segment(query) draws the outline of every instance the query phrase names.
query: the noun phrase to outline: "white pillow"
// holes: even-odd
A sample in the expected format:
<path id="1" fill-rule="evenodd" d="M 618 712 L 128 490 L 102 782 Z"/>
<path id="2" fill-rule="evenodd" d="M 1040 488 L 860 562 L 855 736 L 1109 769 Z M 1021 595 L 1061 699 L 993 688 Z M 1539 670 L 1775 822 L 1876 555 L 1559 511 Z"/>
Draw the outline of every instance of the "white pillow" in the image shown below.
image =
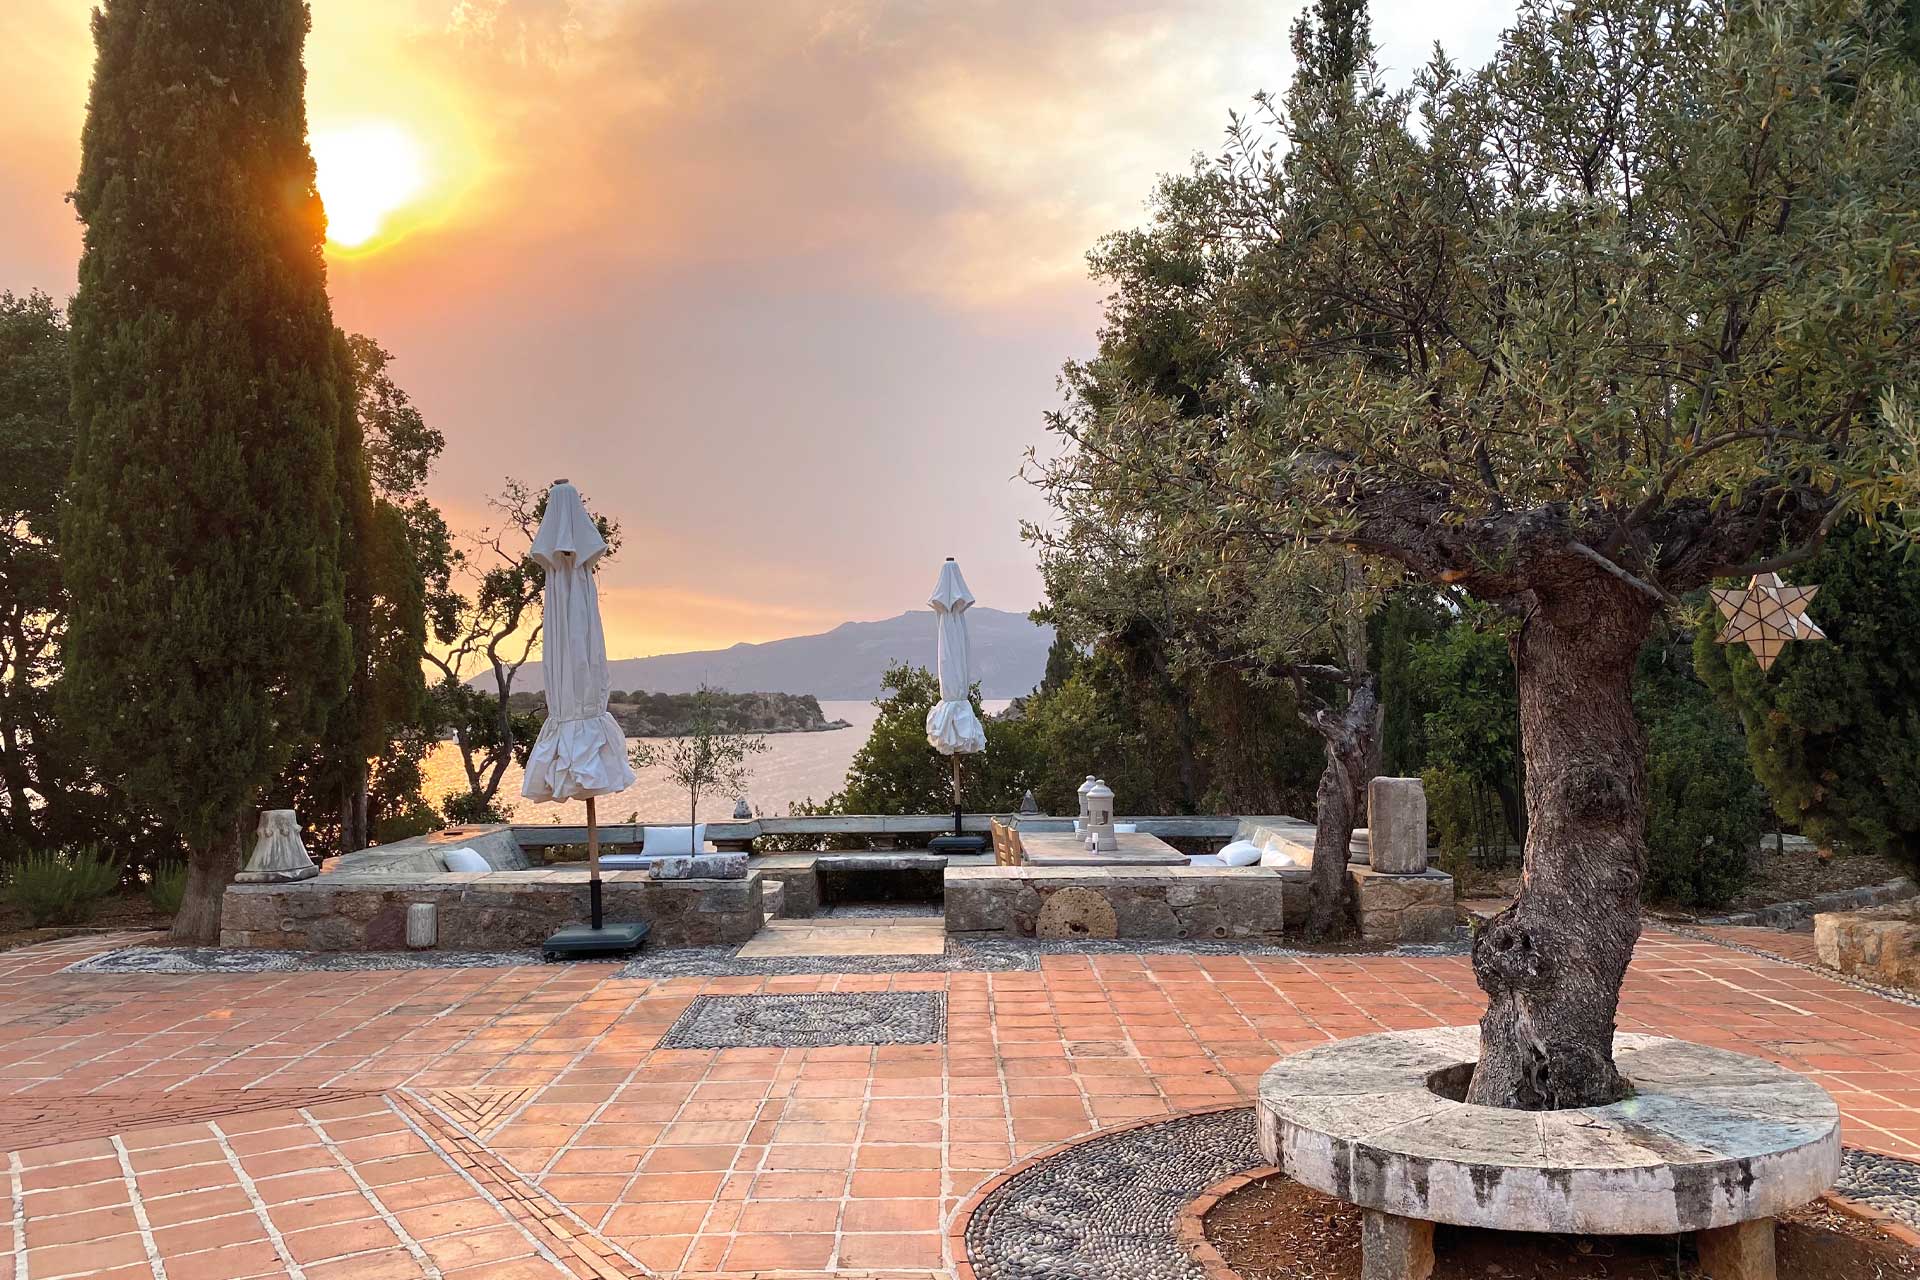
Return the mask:
<path id="1" fill-rule="evenodd" d="M 469 848 L 463 846 L 443 851 L 442 858 L 447 871 L 452 872 L 487 872 L 493 869 L 481 855 Z"/>
<path id="2" fill-rule="evenodd" d="M 1241 867 L 1253 865 L 1261 860 L 1262 854 L 1259 846 L 1248 840 L 1238 840 L 1230 843 L 1221 849 L 1218 856 L 1226 866 Z"/>
<path id="3" fill-rule="evenodd" d="M 700 824 L 696 827 L 680 826 L 649 826 L 644 829 L 643 852 L 650 857 L 669 855 L 688 855 L 700 852 L 704 849 L 706 824 Z"/>
<path id="4" fill-rule="evenodd" d="M 1297 861 L 1287 849 L 1280 847 L 1272 847 L 1262 853 L 1259 859 L 1259 865 L 1266 867 L 1299 867 L 1307 864 Z"/>

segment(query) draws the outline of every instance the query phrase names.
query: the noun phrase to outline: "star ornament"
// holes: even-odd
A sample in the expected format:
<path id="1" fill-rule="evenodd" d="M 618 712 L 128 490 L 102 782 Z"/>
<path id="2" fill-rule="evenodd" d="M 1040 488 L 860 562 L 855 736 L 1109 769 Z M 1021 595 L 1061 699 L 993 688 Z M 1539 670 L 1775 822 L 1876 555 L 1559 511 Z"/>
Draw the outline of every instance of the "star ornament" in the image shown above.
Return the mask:
<path id="1" fill-rule="evenodd" d="M 1826 634 L 1806 614 L 1807 606 L 1820 588 L 1816 586 L 1796 587 L 1784 585 L 1776 573 L 1754 574 L 1747 589 L 1712 589 L 1710 593 L 1728 622 L 1719 643 L 1744 643 L 1750 648 L 1762 670 L 1768 670 L 1788 640 L 1823 640 Z"/>

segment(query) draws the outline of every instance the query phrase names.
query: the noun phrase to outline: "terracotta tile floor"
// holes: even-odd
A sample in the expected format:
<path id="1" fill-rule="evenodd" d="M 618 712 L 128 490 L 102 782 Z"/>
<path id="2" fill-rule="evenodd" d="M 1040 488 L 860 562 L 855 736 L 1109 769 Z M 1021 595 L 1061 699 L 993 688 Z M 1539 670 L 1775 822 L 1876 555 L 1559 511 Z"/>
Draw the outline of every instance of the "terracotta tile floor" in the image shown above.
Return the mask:
<path id="1" fill-rule="evenodd" d="M 61 942 L 0 954 L 0 1265 L 32 1280 L 84 1275 L 174 1280 L 595 1277 L 951 1276 L 947 1226 L 968 1194 L 1014 1161 L 1067 1138 L 1146 1116 L 1243 1102 L 1276 1055 L 1337 1036 L 1474 1020 L 1482 1003 L 1464 958 L 1047 957 L 1038 973 L 619 980 L 610 965 L 279 975 L 61 975 L 63 966 L 126 938 Z M 1621 1025 L 1759 1053 L 1816 1077 L 1842 1102 L 1850 1144 L 1920 1156 L 1920 1011 L 1759 955 L 1649 932 L 1630 972 Z M 656 1041 L 696 994 L 932 990 L 949 993 L 946 1045 L 808 1049 L 655 1050 Z"/>

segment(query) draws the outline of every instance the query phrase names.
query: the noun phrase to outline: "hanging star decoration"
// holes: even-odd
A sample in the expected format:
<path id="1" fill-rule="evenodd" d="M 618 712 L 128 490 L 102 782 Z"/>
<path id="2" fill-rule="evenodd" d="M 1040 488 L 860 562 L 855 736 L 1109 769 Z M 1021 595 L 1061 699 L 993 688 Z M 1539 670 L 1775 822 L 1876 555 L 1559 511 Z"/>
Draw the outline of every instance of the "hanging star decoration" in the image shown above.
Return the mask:
<path id="1" fill-rule="evenodd" d="M 1816 586 L 1796 587 L 1784 585 L 1776 573 L 1754 574 L 1747 589 L 1712 589 L 1711 594 L 1728 621 L 1719 643 L 1746 643 L 1763 671 L 1769 669 L 1788 640 L 1825 640 L 1825 632 L 1805 614 L 1808 605 L 1820 588 Z"/>

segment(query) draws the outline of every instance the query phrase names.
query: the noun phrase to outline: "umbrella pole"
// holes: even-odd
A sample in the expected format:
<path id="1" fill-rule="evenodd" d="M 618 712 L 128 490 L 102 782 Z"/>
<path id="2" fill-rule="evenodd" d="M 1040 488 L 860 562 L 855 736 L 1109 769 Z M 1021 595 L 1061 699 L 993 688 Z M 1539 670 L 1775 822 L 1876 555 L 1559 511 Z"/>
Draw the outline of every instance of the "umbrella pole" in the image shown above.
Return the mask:
<path id="1" fill-rule="evenodd" d="M 952 759 L 954 811 L 954 836 L 963 835 L 962 778 L 960 757 L 956 755 Z"/>
<path id="2" fill-rule="evenodd" d="M 599 844 L 595 798 L 590 796 L 586 800 L 590 876 L 591 928 L 597 931 L 601 929 L 603 924 L 601 871 L 599 861 Z"/>

